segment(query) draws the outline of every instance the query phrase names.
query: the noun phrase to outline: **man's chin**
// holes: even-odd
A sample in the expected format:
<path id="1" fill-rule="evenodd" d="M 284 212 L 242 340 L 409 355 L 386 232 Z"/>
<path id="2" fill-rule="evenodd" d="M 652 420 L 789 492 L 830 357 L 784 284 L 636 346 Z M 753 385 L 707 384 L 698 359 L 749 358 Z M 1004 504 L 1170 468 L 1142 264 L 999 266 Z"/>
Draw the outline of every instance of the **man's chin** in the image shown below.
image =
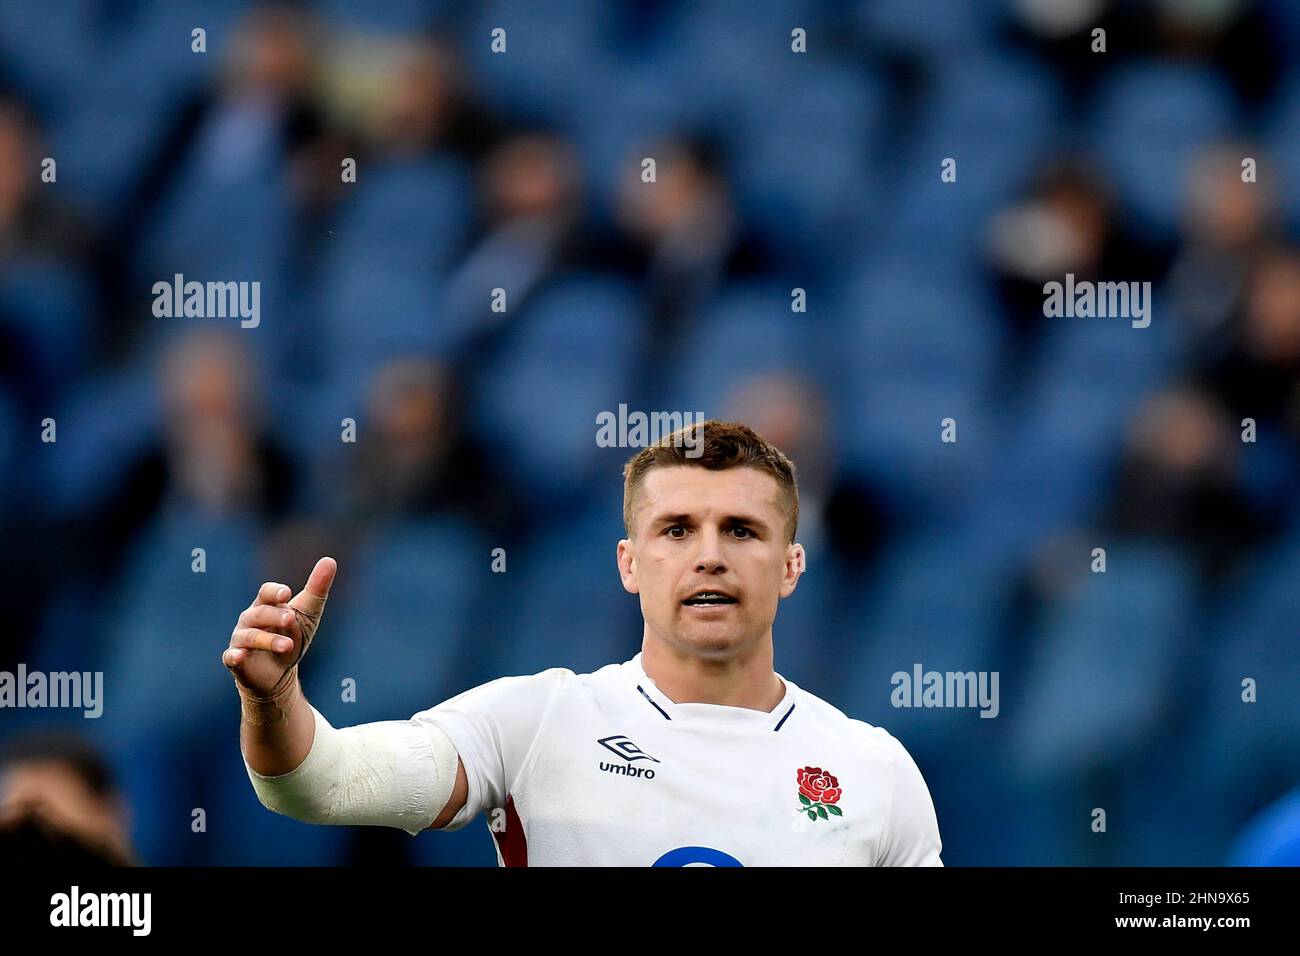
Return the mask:
<path id="1" fill-rule="evenodd" d="M 695 626 L 678 633 L 681 644 L 704 656 L 727 656 L 744 643 L 744 635 L 733 627 L 724 628 L 715 626 Z"/>

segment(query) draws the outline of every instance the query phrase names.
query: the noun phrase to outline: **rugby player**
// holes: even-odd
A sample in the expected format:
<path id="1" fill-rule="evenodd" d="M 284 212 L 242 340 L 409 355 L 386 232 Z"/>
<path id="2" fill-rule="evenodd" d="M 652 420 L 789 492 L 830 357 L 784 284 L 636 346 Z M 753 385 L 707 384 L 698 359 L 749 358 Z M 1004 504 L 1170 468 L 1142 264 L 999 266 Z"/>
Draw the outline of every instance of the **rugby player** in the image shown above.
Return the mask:
<path id="1" fill-rule="evenodd" d="M 743 424 L 711 420 L 668 436 L 635 454 L 624 468 L 624 539 L 617 544 L 617 568 L 625 590 L 638 596 L 645 625 L 638 654 L 581 675 L 563 667 L 490 681 L 404 719 L 335 728 L 302 695 L 297 670 L 319 626 L 338 564 L 321 557 L 297 596 L 281 583 L 267 582 L 239 618 L 224 656 L 242 700 L 241 748 L 252 785 L 265 807 L 309 823 L 396 826 L 414 835 L 426 829 L 459 829 L 484 812 L 501 865 L 808 865 L 941 866 L 941 844 L 933 802 L 918 767 L 899 741 L 884 730 L 851 717 L 774 671 L 773 625 L 779 602 L 794 592 L 805 566 L 804 548 L 795 541 L 799 504 L 795 467 L 784 454 Z"/>

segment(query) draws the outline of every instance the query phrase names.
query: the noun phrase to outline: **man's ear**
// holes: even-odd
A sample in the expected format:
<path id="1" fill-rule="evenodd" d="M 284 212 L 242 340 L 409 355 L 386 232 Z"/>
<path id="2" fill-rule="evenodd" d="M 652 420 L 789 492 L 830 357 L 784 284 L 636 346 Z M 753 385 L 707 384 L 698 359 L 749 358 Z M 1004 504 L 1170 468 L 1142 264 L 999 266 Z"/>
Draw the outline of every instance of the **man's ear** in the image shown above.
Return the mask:
<path id="1" fill-rule="evenodd" d="M 637 582 L 637 567 L 635 553 L 635 543 L 630 539 L 625 538 L 619 541 L 617 548 L 617 561 L 623 586 L 626 591 L 633 594 L 639 593 L 639 586 Z"/>
<path id="2" fill-rule="evenodd" d="M 785 568 L 785 573 L 783 577 L 780 593 L 781 598 L 787 597 L 794 592 L 798 580 L 806 568 L 806 554 L 802 544 L 794 543 L 788 547 Z"/>

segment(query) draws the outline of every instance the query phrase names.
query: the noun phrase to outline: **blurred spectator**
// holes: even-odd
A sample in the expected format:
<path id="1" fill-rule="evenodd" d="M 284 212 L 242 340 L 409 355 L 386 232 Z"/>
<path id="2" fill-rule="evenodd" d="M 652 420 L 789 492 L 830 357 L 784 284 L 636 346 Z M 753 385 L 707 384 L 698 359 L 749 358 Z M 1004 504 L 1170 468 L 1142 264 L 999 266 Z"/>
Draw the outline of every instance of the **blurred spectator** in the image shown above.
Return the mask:
<path id="1" fill-rule="evenodd" d="M 739 218 L 717 147 L 704 138 L 687 136 L 656 142 L 643 154 L 656 159 L 656 182 L 643 183 L 640 156 L 628 164 L 620 188 L 616 219 L 622 238 L 614 263 L 642 278 L 649 307 L 662 336 L 657 341 L 676 347 L 674 335 L 726 281 L 771 274 L 771 253 L 758 235 Z"/>
<path id="2" fill-rule="evenodd" d="M 84 520 L 90 522 L 93 545 L 82 552 L 100 568 L 117 566 L 117 558 L 168 501 L 209 514 L 248 513 L 272 522 L 285 516 L 292 507 L 300 478 L 298 468 L 283 443 L 267 429 L 258 404 L 255 363 L 245 348 L 230 335 L 205 330 L 178 339 L 165 354 L 160 367 L 165 418 L 164 433 L 132 462 L 113 492 Z"/>
<path id="3" fill-rule="evenodd" d="M 1169 299 L 1179 322 L 1186 321 L 1196 350 L 1218 352 L 1228 347 L 1229 319 L 1239 306 L 1252 261 L 1276 229 L 1276 199 L 1266 182 L 1243 183 L 1241 160 L 1252 152 L 1243 147 L 1225 146 L 1208 152 L 1197 159 L 1188 180 L 1183 245 L 1169 274 Z"/>
<path id="4" fill-rule="evenodd" d="M 50 865 L 62 862 L 82 864 L 93 862 L 119 866 L 134 865 L 136 861 L 129 835 L 129 812 L 106 761 L 89 745 L 73 735 L 51 734 L 18 738 L 10 742 L 0 757 L 0 846 L 9 865 Z M 39 851 L 40 858 L 19 855 Z"/>
<path id="5" fill-rule="evenodd" d="M 366 427 L 361 428 L 355 454 L 348 457 L 352 468 L 344 485 L 342 506 L 348 525 L 442 513 L 471 516 L 486 529 L 505 531 L 509 523 L 513 499 L 474 436 L 463 429 L 458 391 L 446 369 L 429 359 L 409 357 L 394 361 L 379 372 L 371 386 Z"/>
<path id="6" fill-rule="evenodd" d="M 1044 61 L 1056 69 L 1074 93 L 1085 96 L 1106 71 L 1137 57 L 1199 59 L 1213 64 L 1231 80 L 1244 102 L 1257 105 L 1273 94 L 1284 71 L 1286 51 L 1268 14 L 1266 3 L 1255 0 L 1219 0 L 1215 2 L 1180 2 L 1176 0 L 1018 0 L 1008 5 L 1012 35 L 1041 54 Z M 1093 51 L 1094 29 L 1105 30 L 1106 42 L 1104 55 Z"/>
<path id="7" fill-rule="evenodd" d="M 244 20 L 230 45 L 220 81 L 188 102 L 179 112 L 178 123 L 157 162 L 174 171 L 182 166 L 176 158 L 188 156 L 200 161 L 203 181 L 236 181 L 261 168 L 269 155 L 287 158 L 311 143 L 321 132 L 322 120 L 313 89 L 318 31 L 306 10 L 298 5 L 270 3 L 256 9 Z"/>
<path id="8" fill-rule="evenodd" d="M 1155 395 L 1140 409 L 1128 432 L 1109 503 L 1101 523 L 1107 533 L 1149 537 L 1191 549 L 1204 561 L 1204 571 L 1214 574 L 1224 570 L 1223 563 L 1257 542 L 1267 524 L 1253 509 L 1240 484 L 1237 469 L 1241 443 L 1222 410 L 1211 398 L 1192 389 L 1176 389 Z"/>
<path id="9" fill-rule="evenodd" d="M 223 49 L 220 72 L 210 83 L 179 99 L 153 150 L 144 159 L 112 231 L 116 241 L 104 266 L 116 327 L 107 347 L 113 357 L 127 355 L 146 319 L 139 288 L 174 270 L 250 271 L 249 258 L 292 260 L 293 250 L 277 248 L 281 227 L 307 233 L 331 197 L 341 142 L 327 124 L 318 102 L 317 79 L 321 30 L 307 8 L 295 3 L 273 2 L 257 6 L 244 17 Z M 262 261 L 257 264 L 266 294 L 271 297 L 292 261 Z"/>
<path id="10" fill-rule="evenodd" d="M 41 188 L 41 154 L 36 139 L 35 121 L 29 111 L 16 99 L 0 97 L 0 262 L 18 254 L 30 254 L 60 257 L 74 257 L 87 254 L 88 227 L 55 201 L 57 191 Z"/>
<path id="11" fill-rule="evenodd" d="M 1083 161 L 1061 159 L 1046 167 L 1028 198 L 994 217 L 988 228 L 986 254 L 1011 334 L 1011 367 L 1017 370 L 1035 357 L 1045 324 L 1043 316 L 1044 284 L 1073 273 L 1076 281 L 1135 281 L 1159 279 L 1164 261 L 1158 252 L 1143 245 L 1124 228 L 1110 190 L 1098 172 Z"/>
<path id="12" fill-rule="evenodd" d="M 77 278 L 76 262 L 93 263 L 98 252 L 91 227 L 59 202 L 57 186 L 41 182 L 43 147 L 38 143 L 36 120 L 17 99 L 0 97 L 0 380 L 14 383 L 17 393 L 35 406 L 48 400 L 58 386 L 87 364 L 82 348 L 69 355 L 66 338 L 78 339 L 85 329 L 60 328 L 59 313 L 64 309 L 59 286 Z"/>
<path id="13" fill-rule="evenodd" d="M 551 276 L 590 263 L 589 234 L 580 229 L 584 214 L 579 160 L 572 146 L 558 135 L 544 132 L 521 132 L 507 139 L 487 157 L 480 179 L 481 230 L 452 279 L 447 295 L 448 311 L 470 336 L 477 339 L 497 330 L 497 324 L 523 313 L 532 294 Z M 491 288 L 506 288 L 510 299 L 508 312 L 494 312 L 489 308 Z"/>
<path id="14" fill-rule="evenodd" d="M 796 464 L 799 486 L 800 508 L 798 539 L 811 554 L 822 554 L 824 546 L 835 550 L 833 561 L 845 560 L 859 568 L 880 551 L 890 530 L 888 513 L 879 494 L 863 479 L 840 472 L 837 466 L 825 399 L 812 382 L 794 373 L 778 373 L 756 376 L 739 382 L 724 404 L 733 415 L 782 449 Z"/>
<path id="15" fill-rule="evenodd" d="M 1230 344 L 1226 353 L 1203 370 L 1203 377 L 1237 420 L 1246 417 L 1283 427 L 1294 437 L 1300 437 L 1300 249 L 1289 246 L 1272 246 L 1257 256 L 1246 280 L 1245 296 L 1230 325 Z"/>
<path id="16" fill-rule="evenodd" d="M 467 161 L 477 161 L 489 150 L 498 135 L 496 122 L 473 97 L 463 65 L 453 49 L 437 37 L 425 36 L 406 46 L 397 57 L 367 130 L 380 152 L 392 156 L 419 156 L 435 150 L 455 155 Z"/>
<path id="17" fill-rule="evenodd" d="M 1211 63 L 1230 79 L 1244 102 L 1258 104 L 1274 92 L 1285 63 L 1285 52 L 1265 10 L 1266 4 L 1257 0 L 1220 0 L 1210 3 L 1187 3 L 1174 0 L 1149 0 L 1132 8 L 1133 19 L 1126 25 L 1139 40 L 1141 52 L 1162 53 L 1189 59 L 1202 59 Z"/>

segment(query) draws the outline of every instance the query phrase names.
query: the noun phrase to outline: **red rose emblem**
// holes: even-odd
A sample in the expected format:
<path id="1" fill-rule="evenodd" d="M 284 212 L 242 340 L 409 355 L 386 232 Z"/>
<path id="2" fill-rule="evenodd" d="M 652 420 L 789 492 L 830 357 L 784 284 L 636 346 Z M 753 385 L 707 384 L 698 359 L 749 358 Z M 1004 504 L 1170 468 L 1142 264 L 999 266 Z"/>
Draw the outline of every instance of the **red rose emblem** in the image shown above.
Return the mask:
<path id="1" fill-rule="evenodd" d="M 842 792 L 836 777 L 816 767 L 806 767 L 797 771 L 797 779 L 801 793 L 814 803 L 820 803 L 824 805 L 832 805 L 838 802 Z"/>

